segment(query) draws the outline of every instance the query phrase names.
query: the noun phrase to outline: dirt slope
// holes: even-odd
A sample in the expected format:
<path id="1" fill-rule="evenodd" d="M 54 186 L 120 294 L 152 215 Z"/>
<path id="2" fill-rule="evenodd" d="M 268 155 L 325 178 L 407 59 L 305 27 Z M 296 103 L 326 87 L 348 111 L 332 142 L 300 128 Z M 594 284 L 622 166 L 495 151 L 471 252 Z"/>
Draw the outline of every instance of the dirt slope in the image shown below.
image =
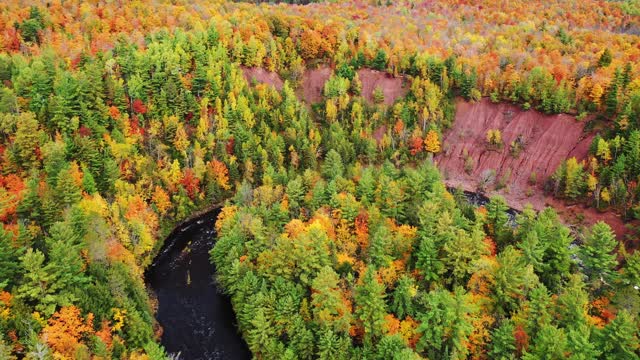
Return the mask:
<path id="1" fill-rule="evenodd" d="M 544 195 L 542 187 L 544 180 L 551 176 L 564 159 L 574 156 L 579 159 L 586 158 L 592 137 L 584 134 L 584 123 L 576 121 L 574 117 L 567 115 L 545 115 L 534 110 L 524 111 L 518 107 L 508 104 L 494 104 L 484 99 L 476 103 L 471 103 L 460 100 L 456 103 L 456 117 L 453 127 L 444 134 L 443 152 L 437 156 L 436 160 L 448 186 L 458 187 L 470 191 L 477 191 L 484 175 L 493 170 L 498 181 L 502 178 L 506 187 L 496 190 L 494 181 L 486 185 L 487 194 L 499 194 L 505 197 L 511 207 L 521 209 L 529 203 L 538 211 L 546 206 L 553 206 L 568 224 L 574 223 L 577 216 L 584 217 L 584 224 L 591 224 L 599 220 L 608 222 L 620 238 L 627 232 L 621 218 L 612 212 L 601 213 L 591 208 L 586 208 L 580 205 L 571 205 Z M 503 144 L 501 150 L 487 146 L 486 135 L 489 129 L 498 129 L 502 132 Z M 525 146 L 518 155 L 512 155 L 509 144 L 519 138 Z M 465 160 L 468 156 L 473 166 L 469 174 L 465 170 Z M 535 184 L 530 183 L 530 176 L 535 172 L 537 180 Z"/>
<path id="2" fill-rule="evenodd" d="M 321 102 L 323 97 L 323 91 L 326 81 L 330 78 L 332 71 L 330 67 L 322 67 L 314 69 L 307 69 L 303 74 L 300 88 L 297 91 L 299 98 L 310 104 Z"/>
<path id="3" fill-rule="evenodd" d="M 406 95 L 408 88 L 404 83 L 404 79 L 400 77 L 394 77 L 386 73 L 369 69 L 359 69 L 358 75 L 362 83 L 362 95 L 368 102 L 373 103 L 373 92 L 378 87 L 382 89 L 384 96 L 384 104 L 391 105 L 398 98 Z M 332 69 L 328 67 L 321 67 L 314 69 L 307 69 L 302 76 L 300 87 L 296 92 L 299 98 L 309 104 L 317 103 L 322 101 L 324 85 L 331 75 Z M 242 66 L 241 68 L 244 76 L 249 83 L 257 82 L 274 86 L 277 90 L 281 90 L 284 83 L 278 74 L 274 72 L 270 72 L 262 68 L 250 68 Z"/>
<path id="4" fill-rule="evenodd" d="M 252 84 L 253 82 L 262 83 L 274 86 L 277 90 L 281 90 L 284 84 L 284 83 L 278 74 L 274 72 L 270 72 L 262 68 L 254 67 L 250 68 L 242 66 L 241 68 L 244 76 L 248 83 Z"/>
<path id="5" fill-rule="evenodd" d="M 369 69 L 360 69 L 358 72 L 358 76 L 362 84 L 362 95 L 368 102 L 373 103 L 373 93 L 378 86 L 383 91 L 384 97 L 384 105 L 392 105 L 396 99 L 405 95 L 408 91 L 408 86 L 404 86 L 404 79 L 400 77 L 394 77 L 387 73 Z"/>

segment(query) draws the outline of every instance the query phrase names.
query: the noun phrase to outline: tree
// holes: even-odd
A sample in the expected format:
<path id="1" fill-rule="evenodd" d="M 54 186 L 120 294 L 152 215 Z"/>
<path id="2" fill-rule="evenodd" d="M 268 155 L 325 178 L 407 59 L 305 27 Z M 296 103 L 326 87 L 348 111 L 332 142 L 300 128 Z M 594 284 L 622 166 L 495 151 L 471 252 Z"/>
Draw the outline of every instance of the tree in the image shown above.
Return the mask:
<path id="1" fill-rule="evenodd" d="M 614 320 L 597 333 L 596 338 L 598 341 L 598 348 L 602 350 L 602 354 L 600 358 L 608 360 L 619 359 L 628 360 L 638 359 L 637 351 L 640 347 L 640 343 L 638 340 L 638 329 L 633 319 L 625 310 L 621 310 Z"/>
<path id="2" fill-rule="evenodd" d="M 311 300 L 312 310 L 316 322 L 322 326 L 327 327 L 332 329 L 334 333 L 348 333 L 351 321 L 351 310 L 344 298 L 338 283 L 339 279 L 338 274 L 329 267 L 325 265 L 319 272 L 317 276 L 311 284 L 312 292 Z"/>
<path id="3" fill-rule="evenodd" d="M 4 288 L 9 288 L 16 283 L 17 277 L 20 271 L 19 259 L 22 249 L 15 246 L 13 243 L 11 234 L 5 231 L 3 226 L 0 224 L 0 280 L 0 291 Z"/>
<path id="4" fill-rule="evenodd" d="M 36 309 L 42 311 L 46 314 L 52 314 L 55 309 L 55 300 L 52 287 L 56 280 L 55 275 L 48 272 L 44 265 L 45 257 L 43 253 L 38 250 L 34 250 L 29 248 L 26 252 L 20 259 L 23 272 L 23 279 L 16 291 L 16 298 L 32 303 L 37 303 Z"/>
<path id="5" fill-rule="evenodd" d="M 344 171 L 344 167 L 341 155 L 333 149 L 330 149 L 325 158 L 324 164 L 322 166 L 322 172 L 325 177 L 329 179 L 333 179 L 337 177 L 342 176 Z"/>
<path id="6" fill-rule="evenodd" d="M 581 196 L 584 192 L 586 185 L 586 177 L 584 171 L 584 163 L 579 163 L 574 156 L 566 161 L 566 165 L 565 188 L 564 195 L 571 199 L 575 199 Z"/>
<path id="7" fill-rule="evenodd" d="M 93 332 L 93 314 L 88 314 L 87 318 L 83 319 L 78 308 L 74 306 L 62 307 L 62 308 L 52 316 L 47 325 L 43 330 L 42 336 L 44 341 L 57 353 L 68 358 L 74 358 L 77 350 L 81 343 L 82 338 Z"/>
<path id="8" fill-rule="evenodd" d="M 71 166 L 67 166 L 58 172 L 56 188 L 56 198 L 60 208 L 73 205 L 82 198 L 80 185 L 77 180 L 72 175 Z"/>
<path id="9" fill-rule="evenodd" d="M 318 339 L 318 351 L 317 353 L 318 359 L 327 360 L 331 360 L 336 359 L 341 360 L 345 360 L 349 358 L 348 350 L 351 346 L 349 337 L 339 335 L 335 333 L 330 329 L 325 330 L 320 332 Z"/>
<path id="10" fill-rule="evenodd" d="M 376 271 L 370 266 L 363 275 L 362 283 L 356 286 L 355 291 L 355 304 L 356 308 L 355 313 L 356 317 L 363 327 L 364 331 L 364 339 L 365 343 L 371 344 L 374 340 L 379 338 L 383 332 L 384 319 L 386 314 L 385 293 L 385 286 L 378 281 Z"/>
<path id="11" fill-rule="evenodd" d="M 399 319 L 402 319 L 406 316 L 415 316 L 414 300 L 418 292 L 418 290 L 414 278 L 404 275 L 399 278 L 392 296 L 392 302 L 391 307 Z"/>
<path id="12" fill-rule="evenodd" d="M 16 156 L 19 162 L 19 164 L 26 168 L 32 167 L 37 164 L 38 158 L 39 139 L 40 135 L 38 123 L 33 113 L 27 112 L 19 115 L 16 122 L 17 129 L 14 144 L 16 151 Z"/>
<path id="13" fill-rule="evenodd" d="M 82 247 L 81 240 L 68 223 L 57 222 L 50 227 L 50 236 L 45 240 L 48 250 L 49 260 L 45 268 L 48 273 L 55 277 L 56 281 L 51 286 L 57 293 L 58 301 L 62 306 L 76 298 L 73 292 L 81 289 L 88 279 L 84 275 L 85 264 L 80 252 Z"/>
<path id="14" fill-rule="evenodd" d="M 25 41 L 31 42 L 40 43 L 39 32 L 44 29 L 44 24 L 42 16 L 38 7 L 32 6 L 30 9 L 30 14 L 29 18 L 23 21 L 19 26 L 22 37 Z"/>
<path id="15" fill-rule="evenodd" d="M 492 333 L 491 340 L 492 338 L 489 354 L 490 358 L 498 360 L 508 360 L 515 359 L 516 351 L 516 341 L 514 336 L 515 328 L 513 322 L 509 319 L 505 319 Z"/>
<path id="16" fill-rule="evenodd" d="M 522 262 L 520 253 L 512 247 L 508 245 L 497 257 L 498 265 L 494 270 L 493 276 L 492 293 L 491 295 L 496 305 L 496 312 L 499 314 L 508 314 L 519 307 L 520 302 L 526 293 L 528 289 L 534 286 L 535 276 L 530 265 L 526 266 Z"/>
<path id="17" fill-rule="evenodd" d="M 567 338 L 563 329 L 560 329 L 552 325 L 548 324 L 543 326 L 537 334 L 532 345 L 522 357 L 523 360 L 529 360 L 540 359 L 551 360 L 565 358 L 567 343 Z"/>
<path id="18" fill-rule="evenodd" d="M 593 285 L 596 289 L 603 285 L 611 286 L 617 274 L 615 270 L 618 264 L 614 251 L 618 244 L 614 234 L 609 225 L 601 221 L 591 227 L 590 231 L 580 249 L 578 254 L 584 269 L 584 273 L 588 276 Z"/>
<path id="19" fill-rule="evenodd" d="M 374 58 L 371 64 L 372 68 L 376 70 L 383 71 L 385 70 L 387 65 L 388 59 L 386 52 L 382 49 L 378 49 Z"/>
<path id="20" fill-rule="evenodd" d="M 465 359 L 468 354 L 468 349 L 465 345 L 466 340 L 473 330 L 472 318 L 477 310 L 471 303 L 469 295 L 464 293 L 463 288 L 457 287 L 452 294 L 445 290 L 434 290 L 427 294 L 424 300 L 426 311 L 419 316 L 421 323 L 417 330 L 421 335 L 416 348 L 431 358 Z"/>
<path id="21" fill-rule="evenodd" d="M 500 196 L 492 196 L 489 202 L 486 206 L 487 211 L 486 220 L 487 233 L 494 237 L 499 246 L 503 247 L 509 244 L 512 236 L 512 231 L 509 222 L 509 217 L 507 213 L 508 207 L 504 198 Z"/>
<path id="22" fill-rule="evenodd" d="M 440 146 L 440 142 L 438 134 L 433 130 L 429 130 L 424 141 L 425 145 L 425 149 L 426 151 L 434 154 L 439 153 L 441 148 Z"/>
<path id="23" fill-rule="evenodd" d="M 595 84 L 592 88 L 590 94 L 590 98 L 593 103 L 598 107 L 600 106 L 601 102 L 601 98 L 604 93 L 604 90 L 600 84 Z"/>
<path id="24" fill-rule="evenodd" d="M 605 49 L 601 55 L 597 63 L 598 67 L 607 67 L 611 64 L 612 60 L 612 55 L 609 49 L 610 48 L 605 48 Z"/>

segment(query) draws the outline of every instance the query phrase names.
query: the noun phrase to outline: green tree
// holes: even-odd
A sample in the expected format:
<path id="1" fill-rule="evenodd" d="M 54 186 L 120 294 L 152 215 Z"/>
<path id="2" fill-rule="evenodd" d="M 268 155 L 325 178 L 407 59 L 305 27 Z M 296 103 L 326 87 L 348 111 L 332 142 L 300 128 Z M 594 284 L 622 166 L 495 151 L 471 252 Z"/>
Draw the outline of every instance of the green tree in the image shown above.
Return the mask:
<path id="1" fill-rule="evenodd" d="M 548 324 L 541 327 L 540 332 L 536 332 L 536 336 L 532 344 L 522 358 L 524 360 L 532 360 L 537 359 L 552 360 L 565 358 L 565 354 L 567 349 L 567 338 L 563 329 L 560 329 L 552 325 Z"/>
<path id="2" fill-rule="evenodd" d="M 7 288 L 11 288 L 16 282 L 20 269 L 19 259 L 22 251 L 22 249 L 15 246 L 13 243 L 11 234 L 4 230 L 4 226 L 0 225 L 0 289 Z"/>
<path id="3" fill-rule="evenodd" d="M 386 314 L 385 291 L 385 286 L 378 281 L 376 271 L 370 266 L 366 271 L 362 280 L 362 284 L 356 286 L 355 291 L 355 316 L 362 325 L 364 329 L 364 341 L 369 344 L 373 343 L 374 339 L 378 339 L 382 335 L 383 331 L 384 318 Z"/>
<path id="4" fill-rule="evenodd" d="M 324 162 L 322 166 L 322 173 L 325 178 L 332 179 L 343 175 L 344 171 L 344 166 L 341 155 L 332 148 L 327 154 Z"/>
<path id="5" fill-rule="evenodd" d="M 417 286 L 414 279 L 411 277 L 403 274 L 399 279 L 393 292 L 391 308 L 397 316 L 398 318 L 402 319 L 406 316 L 415 316 L 414 300 L 417 294 Z"/>
<path id="6" fill-rule="evenodd" d="M 26 252 L 20 259 L 23 275 L 23 279 L 16 291 L 16 297 L 30 303 L 38 304 L 34 307 L 39 311 L 43 311 L 46 315 L 50 315 L 55 312 L 56 300 L 53 294 L 54 290 L 52 286 L 57 280 L 54 274 L 48 272 L 44 265 L 45 257 L 43 253 L 38 250 L 34 250 L 30 248 Z"/>
<path id="7" fill-rule="evenodd" d="M 597 289 L 603 285 L 612 286 L 617 274 L 616 269 L 618 262 L 614 252 L 618 244 L 614 234 L 609 225 L 601 221 L 593 225 L 579 250 L 578 254 L 585 272 L 591 282 L 591 286 Z"/>
<path id="8" fill-rule="evenodd" d="M 598 67 L 607 67 L 611 64 L 612 60 L 612 55 L 609 49 L 605 47 L 605 49 L 601 55 L 597 63 Z"/>
<path id="9" fill-rule="evenodd" d="M 320 330 L 318 338 L 318 351 L 317 353 L 318 359 L 325 360 L 333 360 L 335 359 L 344 360 L 349 358 L 349 354 L 348 350 L 351 346 L 351 341 L 348 337 L 339 335 L 335 333 L 330 329 Z"/>
<path id="10" fill-rule="evenodd" d="M 372 68 L 376 70 L 383 71 L 385 70 L 387 65 L 388 59 L 386 52 L 382 49 L 378 49 L 374 58 L 371 64 Z"/>
<path id="11" fill-rule="evenodd" d="M 425 311 L 419 315 L 420 325 L 417 330 L 421 336 L 415 348 L 424 353 L 430 358 L 465 359 L 469 351 L 465 343 L 467 339 L 473 330 L 472 319 L 477 310 L 471 302 L 470 296 L 461 288 L 457 287 L 453 294 L 441 289 L 432 291 L 425 296 L 424 301 Z"/>
<path id="12" fill-rule="evenodd" d="M 640 347 L 638 339 L 638 328 L 633 318 L 623 309 L 617 315 L 615 319 L 608 324 L 596 334 L 598 349 L 602 350 L 601 359 L 612 360 L 634 360 L 639 358 L 637 352 Z"/>
<path id="13" fill-rule="evenodd" d="M 500 196 L 492 196 L 489 202 L 486 206 L 487 211 L 486 222 L 487 232 L 490 236 L 494 237 L 497 243 L 500 247 L 504 247 L 510 243 L 512 236 L 511 226 L 509 222 L 509 218 L 507 213 L 508 207 L 504 198 Z"/>
<path id="14" fill-rule="evenodd" d="M 491 359 L 500 360 L 512 360 L 516 358 L 516 341 L 514 335 L 515 327 L 513 323 L 510 319 L 506 319 L 495 329 L 494 329 L 491 335 L 491 342 L 490 349 L 488 354 Z"/>
<path id="15" fill-rule="evenodd" d="M 339 275 L 328 266 L 326 266 L 321 269 L 316 277 L 311 284 L 313 291 L 311 298 L 312 311 L 316 322 L 322 326 L 331 328 L 336 333 L 348 333 L 351 322 L 351 312 L 343 298 L 342 292 L 339 286 Z"/>

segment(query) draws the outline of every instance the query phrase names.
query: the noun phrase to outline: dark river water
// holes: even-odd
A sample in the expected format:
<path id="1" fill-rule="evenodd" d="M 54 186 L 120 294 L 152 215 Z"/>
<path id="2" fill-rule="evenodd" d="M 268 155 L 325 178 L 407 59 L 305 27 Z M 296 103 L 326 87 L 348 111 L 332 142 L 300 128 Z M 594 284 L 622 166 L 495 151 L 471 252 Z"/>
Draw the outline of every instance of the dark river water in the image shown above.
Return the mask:
<path id="1" fill-rule="evenodd" d="M 164 330 L 161 342 L 169 354 L 180 354 L 179 359 L 189 360 L 208 359 L 250 359 L 251 355 L 246 344 L 237 331 L 234 313 L 228 297 L 219 293 L 213 280 L 215 269 L 210 263 L 208 253 L 215 241 L 215 233 L 214 224 L 219 210 L 216 209 L 178 226 L 166 240 L 165 245 L 147 273 L 147 282 L 155 292 L 159 305 L 156 318 Z"/>

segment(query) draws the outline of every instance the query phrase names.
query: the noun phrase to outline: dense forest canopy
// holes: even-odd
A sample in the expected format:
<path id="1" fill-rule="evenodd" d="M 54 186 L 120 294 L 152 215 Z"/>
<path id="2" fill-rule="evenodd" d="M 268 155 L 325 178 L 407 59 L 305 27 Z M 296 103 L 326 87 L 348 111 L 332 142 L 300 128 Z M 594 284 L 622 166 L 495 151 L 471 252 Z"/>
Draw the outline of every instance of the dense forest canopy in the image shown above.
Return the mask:
<path id="1" fill-rule="evenodd" d="M 636 359 L 639 351 L 640 254 L 629 254 L 603 222 L 580 234 L 564 226 L 551 208 L 538 213 L 528 208 L 511 221 L 503 198 L 492 198 L 486 207 L 476 208 L 445 188 L 432 158 L 444 148 L 441 136 L 454 120 L 454 99 L 507 101 L 548 113 L 572 113 L 598 131 L 587 160 L 568 159 L 549 181 L 555 195 L 619 211 L 628 219 L 640 217 L 638 179 L 640 175 L 640 28 L 637 2 L 446 1 L 382 3 L 330 2 L 301 6 L 214 2 L 129 2 L 17 1 L 0 4 L 0 351 L 0 359 L 165 359 L 143 275 L 175 223 L 213 204 L 225 203 L 217 225 L 219 239 L 211 254 L 221 284 L 232 299 L 241 332 L 256 358 L 317 358 Z M 407 92 L 388 105 L 381 88 L 364 95 L 360 69 L 372 69 L 403 78 Z M 331 68 L 320 102 L 310 105 L 298 97 L 301 80 L 308 68 Z M 284 81 L 281 89 L 246 80 L 244 70 L 256 67 L 277 73 Z M 502 146 L 500 132 L 489 133 L 486 146 Z"/>

